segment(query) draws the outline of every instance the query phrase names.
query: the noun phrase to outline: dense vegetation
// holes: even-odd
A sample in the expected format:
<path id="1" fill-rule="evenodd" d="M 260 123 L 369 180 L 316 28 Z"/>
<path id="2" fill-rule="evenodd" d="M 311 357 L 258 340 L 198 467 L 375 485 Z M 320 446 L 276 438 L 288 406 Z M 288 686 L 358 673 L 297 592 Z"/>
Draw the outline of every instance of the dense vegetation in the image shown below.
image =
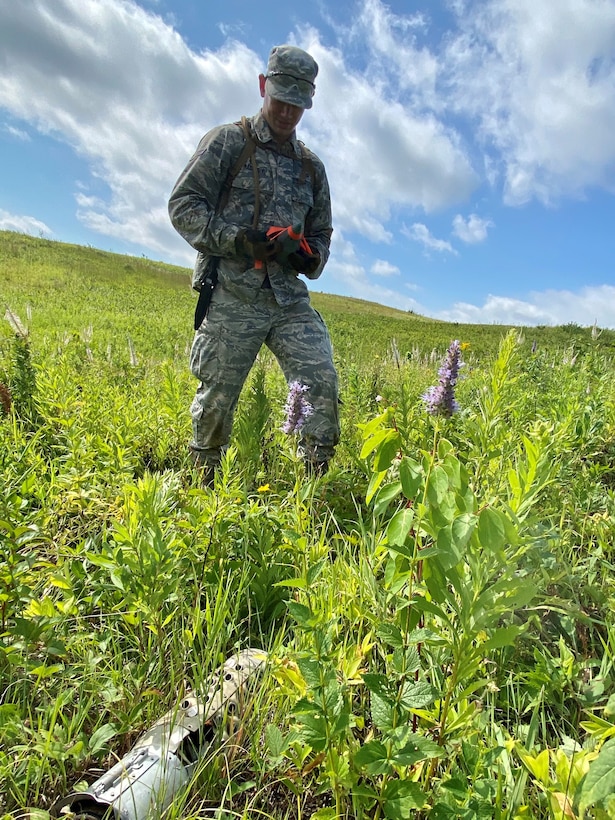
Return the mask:
<path id="1" fill-rule="evenodd" d="M 270 661 L 239 733 L 219 753 L 206 756 L 192 784 L 165 817 L 375 818 L 615 818 L 615 558 L 612 545 L 615 510 L 615 332 L 575 326 L 523 329 L 448 324 L 355 300 L 315 293 L 312 300 L 330 326 L 341 378 L 343 439 L 329 474 L 309 481 L 295 455 L 295 441 L 281 433 L 286 386 L 270 354 L 263 352 L 241 397 L 232 446 L 214 492 L 201 488 L 185 457 L 193 383 L 186 366 L 194 304 L 187 270 L 6 232 L 0 235 L 0 356 L 0 817 L 46 817 L 54 799 L 97 778 L 130 748 L 141 731 L 175 704 L 187 686 L 199 687 L 228 654 L 251 645 L 268 650 Z M 437 380 L 441 359 L 454 339 L 461 341 L 465 363 L 455 392 L 460 410 L 450 418 L 429 415 L 421 396 Z"/>

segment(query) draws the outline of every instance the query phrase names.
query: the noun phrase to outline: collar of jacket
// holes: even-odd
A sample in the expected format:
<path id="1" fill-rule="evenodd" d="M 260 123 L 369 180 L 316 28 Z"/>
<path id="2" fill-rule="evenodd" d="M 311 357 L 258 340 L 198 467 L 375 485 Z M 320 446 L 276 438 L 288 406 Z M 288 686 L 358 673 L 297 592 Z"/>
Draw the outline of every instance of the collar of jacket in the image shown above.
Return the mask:
<path id="1" fill-rule="evenodd" d="M 270 142 L 274 145 L 280 145 L 274 139 L 271 131 L 261 111 L 251 119 L 251 123 L 254 134 L 261 142 Z M 296 135 L 296 130 L 291 135 L 281 146 L 280 153 L 286 154 L 291 153 L 300 158 L 302 156 L 300 147 Z"/>

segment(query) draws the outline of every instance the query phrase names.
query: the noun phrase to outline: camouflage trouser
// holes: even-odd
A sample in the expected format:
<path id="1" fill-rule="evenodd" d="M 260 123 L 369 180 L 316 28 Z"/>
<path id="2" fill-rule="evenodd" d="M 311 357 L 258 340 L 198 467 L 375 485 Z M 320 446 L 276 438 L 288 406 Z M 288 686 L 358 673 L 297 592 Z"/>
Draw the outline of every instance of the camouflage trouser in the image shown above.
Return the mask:
<path id="1" fill-rule="evenodd" d="M 262 288 L 252 303 L 244 302 L 218 285 L 214 292 L 208 315 L 196 333 L 190 357 L 191 371 L 200 381 L 191 409 L 193 432 L 192 450 L 199 458 L 200 463 L 216 464 L 229 441 L 235 409 L 243 385 L 262 345 L 266 345 L 275 356 L 288 383 L 296 380 L 309 387 L 308 399 L 314 409 L 302 429 L 302 443 L 308 459 L 322 463 L 329 460 L 339 439 L 338 386 L 329 334 L 323 320 L 306 298 L 286 307 L 278 305 L 271 290 Z"/>

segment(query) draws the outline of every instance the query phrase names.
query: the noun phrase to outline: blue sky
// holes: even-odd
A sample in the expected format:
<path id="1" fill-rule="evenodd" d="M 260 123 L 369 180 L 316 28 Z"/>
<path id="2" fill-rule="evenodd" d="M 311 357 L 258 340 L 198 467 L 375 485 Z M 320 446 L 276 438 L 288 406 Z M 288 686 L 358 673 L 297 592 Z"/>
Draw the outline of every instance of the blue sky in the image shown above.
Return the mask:
<path id="1" fill-rule="evenodd" d="M 203 133 L 213 126 L 259 110 L 258 78 L 273 44 L 291 42 L 309 50 L 320 64 L 315 103 L 299 124 L 298 135 L 324 160 L 331 185 L 335 228 L 330 261 L 313 289 L 371 300 L 442 319 L 523 325 L 567 323 L 615 328 L 615 0 L 418 0 L 414 2 L 363 0 L 299 3 L 189 0 L 24 0 L 0 3 L 0 227 L 191 266 L 195 254 L 171 228 L 165 207 L 171 188 Z"/>

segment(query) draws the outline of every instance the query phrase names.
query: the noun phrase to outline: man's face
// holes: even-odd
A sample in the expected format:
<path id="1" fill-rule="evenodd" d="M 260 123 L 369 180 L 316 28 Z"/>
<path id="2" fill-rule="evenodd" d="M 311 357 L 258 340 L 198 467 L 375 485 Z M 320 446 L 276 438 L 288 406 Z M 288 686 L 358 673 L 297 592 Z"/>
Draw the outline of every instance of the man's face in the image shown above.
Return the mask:
<path id="1" fill-rule="evenodd" d="M 262 107 L 262 111 L 263 115 L 275 137 L 280 141 L 284 141 L 290 137 L 300 120 L 304 112 L 303 108 L 272 98 L 265 90 L 265 78 L 262 74 L 259 79 L 260 81 L 260 91 L 264 101 Z"/>

